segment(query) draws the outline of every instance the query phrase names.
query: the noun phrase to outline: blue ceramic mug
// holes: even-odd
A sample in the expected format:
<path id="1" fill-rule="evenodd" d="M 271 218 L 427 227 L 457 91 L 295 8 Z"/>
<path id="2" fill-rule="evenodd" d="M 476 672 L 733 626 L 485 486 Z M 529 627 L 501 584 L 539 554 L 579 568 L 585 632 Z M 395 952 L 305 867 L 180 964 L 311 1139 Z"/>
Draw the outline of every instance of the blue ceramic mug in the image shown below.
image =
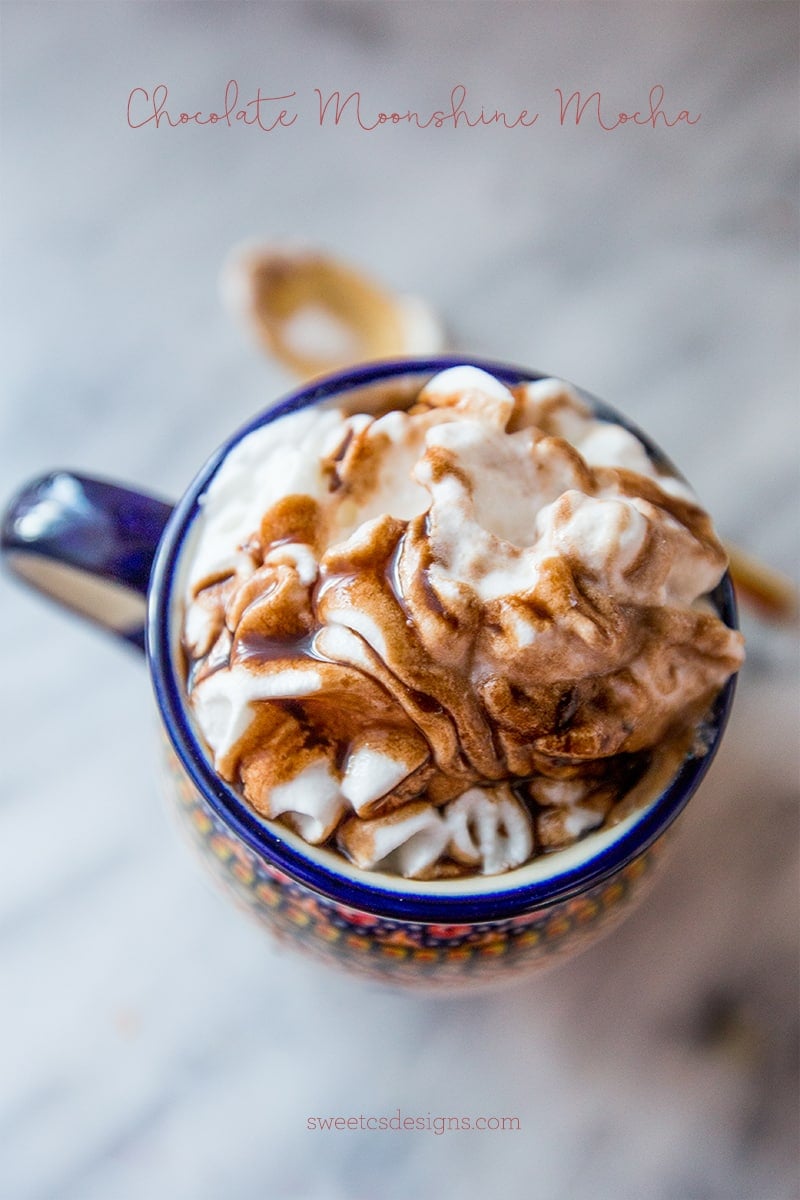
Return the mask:
<path id="1" fill-rule="evenodd" d="M 1 543 L 8 566 L 31 585 L 145 651 L 164 730 L 165 762 L 176 807 L 202 854 L 229 891 L 278 937 L 320 958 L 378 981 L 455 989 L 499 983 L 547 965 L 583 947 L 618 920 L 641 895 L 661 855 L 665 833 L 701 783 L 722 736 L 735 686 L 732 678 L 717 697 L 708 721 L 708 752 L 699 757 L 688 756 L 661 792 L 642 810 L 615 827 L 590 834 L 570 848 L 543 857 L 505 875 L 422 882 L 359 870 L 328 849 L 310 846 L 283 826 L 259 820 L 235 789 L 219 777 L 188 712 L 180 640 L 183 553 L 199 510 L 198 502 L 224 458 L 245 435 L 284 414 L 333 400 L 354 410 L 367 408 L 387 389 L 412 396 L 437 371 L 469 361 L 509 385 L 542 378 L 541 373 L 459 357 L 370 364 L 321 379 L 288 396 L 240 430 L 209 459 L 175 507 L 150 496 L 95 479 L 57 472 L 32 482 L 18 493 L 5 514 Z M 612 409 L 581 391 L 598 418 L 619 422 L 636 435 L 654 460 L 667 464 L 660 450 Z M 711 598 L 725 624 L 736 627 L 734 592 L 727 574 Z"/>

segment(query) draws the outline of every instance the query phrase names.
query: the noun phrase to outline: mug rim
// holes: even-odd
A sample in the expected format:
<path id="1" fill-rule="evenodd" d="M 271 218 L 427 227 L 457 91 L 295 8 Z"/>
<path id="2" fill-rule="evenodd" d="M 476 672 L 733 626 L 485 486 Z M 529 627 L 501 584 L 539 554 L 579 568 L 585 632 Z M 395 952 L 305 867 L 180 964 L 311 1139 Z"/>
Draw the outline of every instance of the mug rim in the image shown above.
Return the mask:
<path id="1" fill-rule="evenodd" d="M 471 366 L 488 372 L 507 385 L 557 377 L 515 366 L 470 356 L 447 355 L 371 362 L 318 378 L 290 392 L 254 416 L 208 457 L 175 507 L 159 543 L 149 584 L 146 648 L 157 703 L 171 746 L 195 787 L 230 831 L 272 868 L 337 903 L 379 917 L 430 924 L 468 924 L 512 918 L 569 899 L 610 878 L 650 848 L 687 805 L 712 763 L 727 723 L 738 676 L 732 674 L 715 699 L 704 725 L 709 732 L 708 748 L 702 756 L 687 756 L 668 784 L 644 808 L 633 824 L 584 862 L 558 871 L 559 851 L 553 852 L 554 870 L 547 878 L 516 884 L 512 881 L 529 863 L 497 877 L 496 889 L 469 893 L 469 876 L 464 877 L 464 892 L 452 891 L 461 881 L 447 881 L 449 892 L 413 891 L 415 881 L 403 880 L 404 888 L 395 890 L 382 883 L 391 877 L 375 875 L 342 862 L 343 875 L 313 857 L 294 848 L 281 834 L 280 823 L 262 823 L 236 790 L 220 778 L 192 728 L 175 665 L 171 629 L 173 587 L 181 553 L 199 510 L 199 498 L 230 451 L 247 435 L 286 414 L 319 404 L 356 388 L 408 375 L 431 375 L 451 367 Z M 572 384 L 598 417 L 620 424 L 639 439 L 656 463 L 678 473 L 665 455 L 641 430 L 609 405 Z M 738 628 L 736 601 L 728 571 L 710 595 L 719 616 L 732 629 Z"/>

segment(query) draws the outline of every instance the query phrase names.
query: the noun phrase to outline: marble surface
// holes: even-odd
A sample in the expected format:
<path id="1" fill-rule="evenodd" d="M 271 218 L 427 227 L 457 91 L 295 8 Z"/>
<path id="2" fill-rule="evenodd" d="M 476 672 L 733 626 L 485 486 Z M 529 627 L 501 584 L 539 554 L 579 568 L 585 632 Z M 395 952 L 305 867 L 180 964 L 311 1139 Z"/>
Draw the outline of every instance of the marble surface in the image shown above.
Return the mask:
<path id="1" fill-rule="evenodd" d="M 291 385 L 220 305 L 217 276 L 228 249 L 247 237 L 300 237 L 370 268 L 393 287 L 428 296 L 445 316 L 452 344 L 569 377 L 626 411 L 679 463 L 712 511 L 722 532 L 787 572 L 797 564 L 798 334 L 797 106 L 798 12 L 795 3 L 207 3 L 75 3 L 2 5 L 2 498 L 29 476 L 62 464 L 177 496 L 205 457 L 231 429 Z M 279 952 L 211 888 L 175 829 L 156 786 L 155 714 L 141 661 L 3 578 L 3 749 L 0 819 L 0 1195 L 5 1200 L 220 1200 L 388 1200 L 502 1196 L 519 1200 L 797 1200 L 798 1180 L 798 707 L 796 635 L 744 618 L 750 649 L 729 734 L 711 773 L 681 824 L 675 853 L 648 902 L 606 941 L 570 964 L 507 992 L 460 1000 L 388 994 Z M 290 128 L 127 126 L 130 90 L 166 84 L 176 112 L 218 109 L 233 77 L 246 97 L 296 92 L 297 120 Z M 366 110 L 434 112 L 460 83 L 470 110 L 541 113 L 530 128 L 319 127 L 314 90 L 360 90 Z M 519 1116 L 519 1133 L 310 1133 L 309 1116 L 396 1113 Z M 606 112 L 645 110 L 658 83 L 670 118 L 686 109 L 696 125 L 559 125 L 556 90 L 600 90 Z"/>

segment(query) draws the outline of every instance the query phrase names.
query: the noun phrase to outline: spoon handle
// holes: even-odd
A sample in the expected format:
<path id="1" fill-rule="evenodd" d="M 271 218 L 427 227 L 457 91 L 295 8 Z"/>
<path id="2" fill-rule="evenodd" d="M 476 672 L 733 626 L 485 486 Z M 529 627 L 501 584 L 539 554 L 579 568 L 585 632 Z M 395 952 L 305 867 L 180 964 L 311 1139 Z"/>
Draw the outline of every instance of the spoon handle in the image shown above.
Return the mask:
<path id="1" fill-rule="evenodd" d="M 738 598 L 766 620 L 778 623 L 796 623 L 800 614 L 800 595 L 793 581 L 732 544 L 726 542 L 725 547 L 729 557 L 729 568 Z"/>

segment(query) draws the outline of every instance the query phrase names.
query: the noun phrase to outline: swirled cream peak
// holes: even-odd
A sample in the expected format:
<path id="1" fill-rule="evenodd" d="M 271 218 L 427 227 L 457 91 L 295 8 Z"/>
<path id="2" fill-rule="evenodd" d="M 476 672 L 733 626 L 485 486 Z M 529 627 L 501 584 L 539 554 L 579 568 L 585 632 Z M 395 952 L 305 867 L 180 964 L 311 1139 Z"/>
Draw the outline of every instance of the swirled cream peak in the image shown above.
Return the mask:
<path id="1" fill-rule="evenodd" d="M 314 407 L 284 415 L 243 438 L 225 458 L 204 495 L 188 572 L 183 633 L 191 706 L 219 771 L 262 817 L 287 823 L 310 842 L 335 845 L 358 865 L 425 878 L 506 871 L 616 819 L 656 758 L 684 756 L 715 694 L 741 662 L 742 644 L 705 598 L 724 574 L 725 555 L 707 517 L 683 482 L 654 465 L 640 441 L 622 426 L 596 418 L 570 386 L 551 378 L 510 389 L 485 372 L 465 365 L 441 372 L 425 385 L 410 406 L 374 416 Z"/>

